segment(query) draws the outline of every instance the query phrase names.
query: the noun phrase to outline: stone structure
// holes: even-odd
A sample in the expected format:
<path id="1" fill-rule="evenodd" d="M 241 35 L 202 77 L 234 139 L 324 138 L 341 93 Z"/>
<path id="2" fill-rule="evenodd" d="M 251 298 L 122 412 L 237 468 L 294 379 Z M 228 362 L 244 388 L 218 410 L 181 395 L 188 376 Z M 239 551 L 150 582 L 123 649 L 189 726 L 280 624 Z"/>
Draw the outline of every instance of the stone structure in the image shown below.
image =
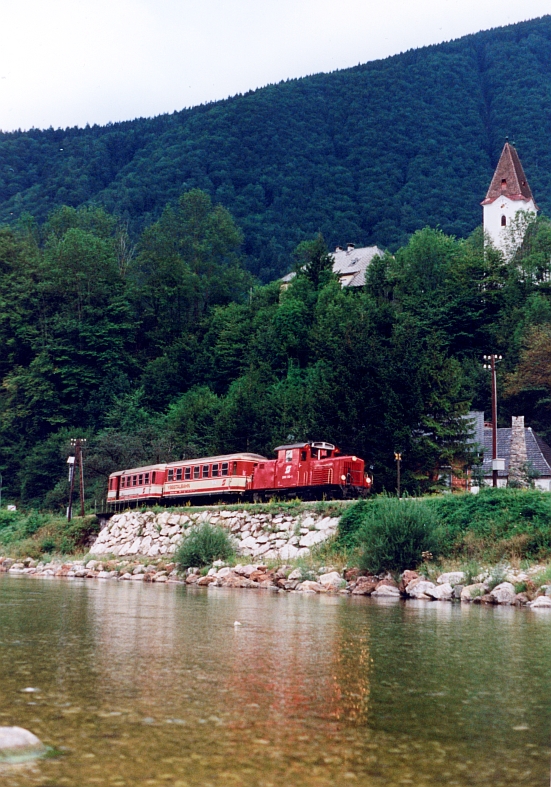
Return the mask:
<path id="1" fill-rule="evenodd" d="M 508 481 L 509 485 L 519 487 L 529 487 L 529 480 L 527 476 L 528 462 L 524 422 L 524 416 L 513 417 L 512 420 L 511 437 L 509 459 L 509 474 Z"/>
<path id="2" fill-rule="evenodd" d="M 512 417 L 512 424 L 510 428 L 497 428 L 497 452 L 499 457 L 505 459 L 505 468 L 498 472 L 498 486 L 529 486 L 532 479 L 535 487 L 545 491 L 551 491 L 551 447 L 529 427 L 524 427 L 524 416 Z M 491 425 L 485 425 L 483 449 L 484 453 L 483 469 L 484 485 L 492 485 L 492 432 Z"/>
<path id="3" fill-rule="evenodd" d="M 277 559 L 286 560 L 308 554 L 311 547 L 324 541 L 336 533 L 339 517 L 329 517 L 307 511 L 294 516 L 281 513 L 259 513 L 247 510 L 223 510 L 214 508 L 202 511 L 186 513 L 173 513 L 166 511 L 161 513 L 130 511 L 113 516 L 101 531 L 90 551 L 95 555 L 111 554 L 117 556 L 145 556 L 153 558 L 173 555 L 184 535 L 192 527 L 205 522 L 222 525 L 232 533 L 239 554 L 254 559 Z"/>

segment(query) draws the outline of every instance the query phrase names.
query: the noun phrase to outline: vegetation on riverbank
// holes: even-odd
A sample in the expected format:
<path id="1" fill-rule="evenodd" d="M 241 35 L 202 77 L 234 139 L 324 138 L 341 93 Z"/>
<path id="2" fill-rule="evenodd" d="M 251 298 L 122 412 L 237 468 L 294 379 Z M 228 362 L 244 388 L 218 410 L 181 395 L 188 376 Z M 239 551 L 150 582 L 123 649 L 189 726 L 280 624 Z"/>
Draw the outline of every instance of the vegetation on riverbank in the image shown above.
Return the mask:
<path id="1" fill-rule="evenodd" d="M 444 495 L 426 498 L 397 499 L 381 496 L 368 501 L 361 501 L 348 509 L 340 519 L 338 535 L 333 548 L 347 553 L 351 559 L 366 566 L 396 570 L 415 567 L 423 561 L 423 552 L 430 552 L 433 559 L 476 560 L 490 562 L 513 559 L 541 559 L 551 557 L 551 495 L 536 490 L 484 489 L 478 495 L 464 494 Z"/>
<path id="2" fill-rule="evenodd" d="M 536 490 L 484 489 L 479 495 L 459 494 L 397 500 L 384 495 L 354 503 L 319 502 L 309 503 L 295 501 L 225 506 L 227 511 L 292 516 L 309 511 L 322 516 L 340 516 L 339 530 L 336 538 L 313 548 L 311 558 L 298 560 L 299 564 L 328 563 L 359 566 L 377 573 L 384 570 L 399 571 L 427 563 L 426 556 L 435 564 L 495 564 L 501 561 L 533 561 L 551 558 L 551 495 Z M 63 518 L 48 514 L 1 511 L 0 516 L 0 553 L 12 556 L 28 556 L 36 558 L 49 553 L 64 554 L 85 553 L 100 527 L 95 516 L 75 517 L 70 524 Z M 172 509 L 173 513 L 194 513 L 211 510 L 206 506 Z M 209 552 L 199 564 L 204 565 L 215 559 Z M 185 556 L 181 564 L 200 565 Z M 231 559 L 230 552 L 219 557 Z"/>
<path id="3" fill-rule="evenodd" d="M 28 556 L 35 559 L 48 554 L 68 555 L 87 551 L 93 538 L 101 530 L 96 516 L 75 517 L 69 524 L 65 518 L 33 511 L 26 513 L 0 510 L 0 553 L 14 557 Z"/>

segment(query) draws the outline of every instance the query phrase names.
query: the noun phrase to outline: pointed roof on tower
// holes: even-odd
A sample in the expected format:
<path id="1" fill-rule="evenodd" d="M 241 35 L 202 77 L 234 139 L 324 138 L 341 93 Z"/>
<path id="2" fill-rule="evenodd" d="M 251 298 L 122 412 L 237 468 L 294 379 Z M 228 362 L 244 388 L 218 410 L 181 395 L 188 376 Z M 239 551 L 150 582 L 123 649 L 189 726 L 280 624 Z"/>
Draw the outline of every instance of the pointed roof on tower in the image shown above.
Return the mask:
<path id="1" fill-rule="evenodd" d="M 497 199 L 504 196 L 512 200 L 519 200 L 528 201 L 534 199 L 516 149 L 507 141 L 504 146 L 497 166 L 485 199 L 481 204 L 483 205 L 492 203 Z"/>

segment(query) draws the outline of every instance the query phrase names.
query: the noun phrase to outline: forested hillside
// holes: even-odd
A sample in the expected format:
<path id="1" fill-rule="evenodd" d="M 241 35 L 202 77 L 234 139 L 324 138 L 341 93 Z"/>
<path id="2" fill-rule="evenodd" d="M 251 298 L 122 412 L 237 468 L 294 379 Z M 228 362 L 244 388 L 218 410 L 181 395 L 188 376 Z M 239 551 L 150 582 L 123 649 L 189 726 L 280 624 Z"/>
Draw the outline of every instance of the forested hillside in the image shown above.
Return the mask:
<path id="1" fill-rule="evenodd" d="M 229 212 L 200 190 L 190 190 L 141 234 L 134 248 L 121 221 L 99 208 L 59 208 L 42 225 L 28 220 L 15 228 L 0 228 L 0 467 L 6 500 L 63 511 L 67 498 L 66 460 L 72 437 L 86 437 L 86 489 L 90 501 L 104 497 L 108 473 L 153 462 L 247 450 L 270 455 L 274 446 L 288 440 L 324 439 L 364 458 L 374 469 L 376 490 L 395 488 L 394 450 L 403 451 L 403 487 L 414 493 L 437 488 L 437 467 L 467 457 L 462 416 L 470 407 L 489 409 L 490 378 L 482 366 L 482 353 L 501 352 L 505 358 L 499 369 L 500 419 L 506 425 L 511 413 L 524 413 L 530 426 L 551 438 L 551 223 L 543 217 L 529 225 L 524 244 L 509 263 L 495 250 L 484 253 L 481 229 L 461 241 L 429 227 L 416 232 L 404 247 L 371 263 L 365 288 L 340 288 L 321 235 L 300 244 L 292 257 L 299 272 L 287 290 L 277 282 L 259 286 L 245 269 L 240 251 L 243 235 Z"/>
<path id="2" fill-rule="evenodd" d="M 125 220 L 133 239 L 159 216 L 167 202 L 176 202 L 182 192 L 198 187 L 230 210 L 244 234 L 245 266 L 266 282 L 288 269 L 291 251 L 297 243 L 321 230 L 331 247 L 336 243 L 378 244 L 395 251 L 416 230 L 428 225 L 441 227 L 444 232 L 465 238 L 481 221 L 480 205 L 506 136 L 515 141 L 538 204 L 551 213 L 551 16 L 485 32 L 342 71 L 293 80 L 219 102 L 163 116 L 99 127 L 0 134 L 0 221 L 14 223 L 26 212 L 42 222 L 55 207 L 94 203 Z"/>

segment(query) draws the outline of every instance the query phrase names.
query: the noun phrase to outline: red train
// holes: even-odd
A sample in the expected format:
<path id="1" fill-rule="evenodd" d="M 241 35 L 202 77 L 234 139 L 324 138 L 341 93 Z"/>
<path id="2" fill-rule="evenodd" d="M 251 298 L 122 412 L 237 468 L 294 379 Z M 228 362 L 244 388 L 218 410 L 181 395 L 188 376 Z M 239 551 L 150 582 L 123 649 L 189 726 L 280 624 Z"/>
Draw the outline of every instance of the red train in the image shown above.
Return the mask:
<path id="1" fill-rule="evenodd" d="M 277 457 L 274 461 L 253 453 L 239 453 L 159 464 L 115 472 L 110 475 L 107 502 L 110 510 L 119 510 L 131 504 L 152 504 L 183 503 L 192 499 L 204 502 L 217 502 L 221 500 L 251 500 L 256 502 L 274 497 L 299 497 L 303 499 L 313 499 L 325 497 L 364 497 L 370 490 L 372 480 L 365 470 L 364 461 L 355 456 L 343 456 L 334 445 L 324 442 L 302 442 L 275 448 Z"/>

